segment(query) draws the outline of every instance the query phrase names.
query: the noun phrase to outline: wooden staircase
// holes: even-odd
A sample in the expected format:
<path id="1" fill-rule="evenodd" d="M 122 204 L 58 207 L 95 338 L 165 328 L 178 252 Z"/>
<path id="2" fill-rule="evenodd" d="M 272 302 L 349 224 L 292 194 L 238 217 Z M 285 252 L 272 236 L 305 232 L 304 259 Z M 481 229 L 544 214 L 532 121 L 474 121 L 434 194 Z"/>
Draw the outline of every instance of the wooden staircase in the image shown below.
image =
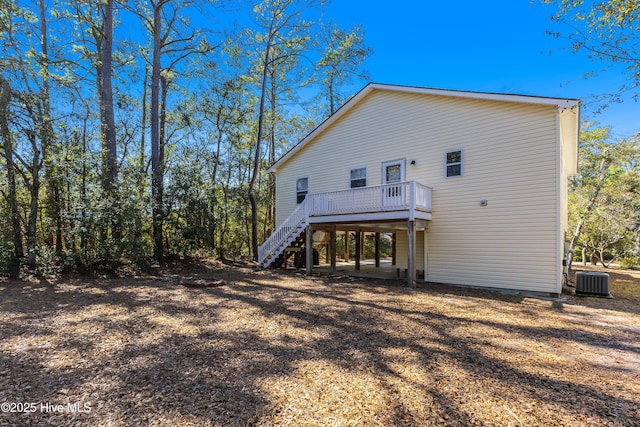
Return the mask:
<path id="1" fill-rule="evenodd" d="M 281 267 L 285 268 L 285 261 L 287 249 L 294 248 L 299 248 L 305 245 L 305 231 L 306 230 L 302 229 L 299 235 L 288 245 L 284 246 L 277 257 L 268 264 L 262 266 L 265 267 L 272 267 L 276 268 Z"/>
<path id="2" fill-rule="evenodd" d="M 264 268 L 271 266 L 282 266 L 284 262 L 285 250 L 289 247 L 299 247 L 303 245 L 305 241 L 305 233 L 308 221 L 307 222 L 306 208 L 307 200 L 304 200 L 290 215 L 258 249 L 258 262 Z"/>

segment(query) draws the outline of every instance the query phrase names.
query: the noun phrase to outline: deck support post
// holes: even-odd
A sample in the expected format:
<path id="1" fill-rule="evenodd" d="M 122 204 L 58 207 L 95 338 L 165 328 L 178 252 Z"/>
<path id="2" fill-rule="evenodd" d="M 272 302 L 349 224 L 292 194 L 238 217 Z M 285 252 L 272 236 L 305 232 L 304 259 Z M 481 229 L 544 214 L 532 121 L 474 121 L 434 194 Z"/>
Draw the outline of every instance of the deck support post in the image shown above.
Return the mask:
<path id="1" fill-rule="evenodd" d="M 307 225 L 306 230 L 306 241 L 305 245 L 306 251 L 305 249 L 306 274 L 311 276 L 313 265 L 313 233 L 311 225 Z"/>
<path id="2" fill-rule="evenodd" d="M 344 257 L 343 257 L 345 262 L 349 262 L 350 248 L 350 244 L 349 240 L 350 236 L 350 232 L 349 231 L 345 231 L 344 236 Z"/>
<path id="3" fill-rule="evenodd" d="M 392 266 L 395 266 L 396 264 L 397 257 L 396 242 L 396 232 L 393 232 L 392 235 Z"/>
<path id="4" fill-rule="evenodd" d="M 374 234 L 375 242 L 375 256 L 374 254 L 375 260 L 375 265 L 376 267 L 380 267 L 380 234 L 381 233 L 377 232 Z"/>
<path id="5" fill-rule="evenodd" d="M 427 237 L 428 237 L 427 233 L 427 229 L 425 228 L 423 232 L 424 248 L 424 281 L 426 284 L 428 277 L 428 241 Z"/>
<path id="6" fill-rule="evenodd" d="M 361 249 L 362 247 L 361 243 L 362 237 L 362 232 L 360 231 L 356 231 L 355 234 L 355 243 L 356 247 L 355 254 L 355 268 L 356 270 L 360 270 Z"/>
<path id="7" fill-rule="evenodd" d="M 415 221 L 409 220 L 408 223 L 408 264 L 408 269 L 407 276 L 408 286 L 415 289 L 416 283 L 415 284 L 416 272 L 416 234 Z"/>
<path id="8" fill-rule="evenodd" d="M 330 236 L 329 248 L 330 256 L 330 273 L 336 273 L 336 251 L 337 253 L 336 244 L 336 228 L 334 224 L 329 232 Z"/>

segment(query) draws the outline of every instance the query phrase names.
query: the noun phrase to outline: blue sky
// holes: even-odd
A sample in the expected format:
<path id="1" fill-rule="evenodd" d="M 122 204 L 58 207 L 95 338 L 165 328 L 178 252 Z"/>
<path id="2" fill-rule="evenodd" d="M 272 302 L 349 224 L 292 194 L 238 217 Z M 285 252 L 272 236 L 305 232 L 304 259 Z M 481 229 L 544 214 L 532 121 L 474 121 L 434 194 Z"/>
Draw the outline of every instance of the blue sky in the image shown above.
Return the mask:
<path id="1" fill-rule="evenodd" d="M 640 104 L 629 98 L 621 104 L 614 104 L 598 115 L 593 114 L 597 107 L 591 96 L 614 91 L 623 83 L 624 77 L 620 68 L 603 71 L 585 80 L 585 73 L 603 68 L 607 64 L 594 62 L 581 53 L 573 54 L 566 41 L 544 34 L 547 29 L 568 30 L 554 25 L 549 19 L 554 9 L 529 0 L 446 1 L 436 0 L 334 0 L 325 8 L 327 18 L 345 28 L 361 23 L 366 32 L 365 40 L 375 53 L 367 60 L 366 67 L 374 82 L 451 89 L 557 97 L 578 98 L 583 101 L 582 118 L 612 126 L 613 137 L 628 137 L 640 130 Z"/>

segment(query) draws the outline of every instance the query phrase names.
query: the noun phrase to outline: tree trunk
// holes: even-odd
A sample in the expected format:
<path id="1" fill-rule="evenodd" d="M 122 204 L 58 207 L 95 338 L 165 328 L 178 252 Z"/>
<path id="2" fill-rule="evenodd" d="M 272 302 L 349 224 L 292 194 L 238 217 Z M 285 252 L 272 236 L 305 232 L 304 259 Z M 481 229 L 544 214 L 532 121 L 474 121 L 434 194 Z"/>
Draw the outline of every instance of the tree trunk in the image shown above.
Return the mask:
<path id="1" fill-rule="evenodd" d="M 568 260 L 568 267 L 569 271 L 571 268 L 574 251 L 580 237 L 584 222 L 588 215 L 595 205 L 599 194 L 605 182 L 608 170 L 608 166 L 603 158 L 600 167 L 600 178 L 598 183 L 582 216 L 577 225 L 569 247 Z"/>
<path id="2" fill-rule="evenodd" d="M 101 60 L 101 121 L 103 137 L 103 190 L 109 202 L 108 207 L 108 218 L 107 225 L 111 227 L 111 235 L 118 248 L 122 239 L 119 198 L 116 191 L 116 185 L 118 172 L 117 167 L 117 146 L 113 98 L 112 75 L 113 16 L 113 0 L 106 0 L 102 7 L 103 15 Z"/>
<path id="3" fill-rule="evenodd" d="M 249 197 L 251 208 L 251 248 L 253 259 L 257 262 L 258 254 L 258 207 L 257 198 L 255 190 L 255 186 L 259 172 L 259 165 L 261 154 L 261 144 L 263 129 L 264 114 L 266 94 L 266 86 L 270 59 L 271 39 L 269 39 L 266 45 L 263 64 L 261 87 L 261 92 L 259 108 L 258 123 L 253 169 L 249 186 Z"/>
<path id="4" fill-rule="evenodd" d="M 145 146 L 146 146 L 145 139 L 147 123 L 147 107 L 148 89 L 149 71 L 148 66 L 145 66 L 145 74 L 143 84 L 142 110 L 141 127 L 140 153 L 139 166 L 140 180 L 146 175 Z M 141 200 L 144 195 L 143 186 L 141 184 L 139 188 L 140 193 L 139 193 Z"/>
<path id="5" fill-rule="evenodd" d="M 153 231 L 154 257 L 157 261 L 162 262 L 164 256 L 163 243 L 163 214 L 162 210 L 163 200 L 163 180 L 160 162 L 160 153 L 159 100 L 161 63 L 160 65 L 161 42 L 161 21 L 162 3 L 159 3 L 154 6 L 153 13 L 153 40 L 151 90 L 151 108 L 150 115 L 151 137 L 152 193 L 152 211 Z"/>
<path id="6" fill-rule="evenodd" d="M 165 247 L 169 247 L 169 238 L 163 232 L 165 212 L 163 208 L 164 204 L 164 181 L 165 159 L 166 131 L 165 133 L 166 115 L 166 103 L 168 84 L 165 78 L 161 74 L 160 79 L 160 97 L 159 108 L 158 157 L 156 178 L 158 183 L 156 204 L 160 207 L 158 214 L 159 225 L 158 230 L 161 239 L 163 239 L 162 252 L 157 260 L 160 261 L 164 258 Z"/>
<path id="7" fill-rule="evenodd" d="M 216 195 L 217 191 L 217 171 L 219 166 L 219 162 L 223 132 L 218 126 L 217 128 L 218 132 L 217 141 L 217 146 L 215 155 L 213 168 L 211 182 L 212 200 L 210 212 L 211 212 L 210 225 L 210 242 L 212 250 L 216 250 L 216 219 L 217 197 Z"/>
<path id="8" fill-rule="evenodd" d="M 24 256 L 23 242 L 19 208 L 17 201 L 16 176 L 16 172 L 13 157 L 13 147 L 9 125 L 9 105 L 12 97 L 11 88 L 8 82 L 0 75 L 0 136 L 3 141 L 4 154 L 6 161 L 8 192 L 7 196 L 10 210 L 10 220 L 12 228 L 13 255 L 14 259 L 12 264 L 15 268 L 11 270 L 12 275 L 17 275 L 20 261 Z"/>
<path id="9" fill-rule="evenodd" d="M 112 197 L 115 183 L 117 176 L 117 164 L 116 141 L 115 122 L 113 100 L 112 75 L 112 53 L 113 31 L 113 0 L 105 0 L 102 9 L 103 17 L 102 34 L 100 54 L 101 61 L 100 66 L 100 106 L 101 122 L 103 145 L 103 189 L 108 197 Z"/>
<path id="10" fill-rule="evenodd" d="M 87 131 L 89 116 L 89 110 L 83 120 L 82 141 L 82 168 L 81 191 L 81 207 L 82 205 L 81 215 L 83 224 L 81 233 L 80 246 L 82 250 L 87 250 L 87 233 L 85 223 L 87 215 L 86 208 L 88 204 L 87 199 L 87 152 L 88 150 Z"/>
<path id="11" fill-rule="evenodd" d="M 328 88 L 329 92 L 330 112 L 330 116 L 334 114 L 335 112 L 334 90 L 333 87 L 333 77 L 329 82 Z"/>
<path id="12" fill-rule="evenodd" d="M 38 6 L 39 6 L 40 17 L 42 64 L 41 63 L 42 85 L 42 108 L 43 112 L 41 120 L 42 124 L 40 133 L 40 137 L 42 144 L 42 155 L 44 164 L 45 182 L 47 189 L 48 207 L 49 215 L 55 227 L 55 249 L 56 255 L 60 256 L 63 252 L 62 221 L 61 209 L 62 211 L 61 194 L 62 184 L 59 173 L 55 171 L 55 163 L 54 159 L 55 151 L 54 147 L 55 143 L 55 135 L 52 124 L 49 76 L 48 39 L 45 0 L 39 0 Z"/>
<path id="13" fill-rule="evenodd" d="M 32 131 L 28 131 L 28 138 L 31 142 L 33 153 L 31 168 L 30 203 L 30 207 L 27 225 L 27 264 L 30 270 L 35 270 L 37 261 L 37 224 L 39 205 L 40 177 L 41 160 L 40 159 L 40 151 L 37 146 L 36 133 Z"/>
<path id="14" fill-rule="evenodd" d="M 277 74 L 274 69 L 271 78 L 271 119 L 270 128 L 269 155 L 268 164 L 272 165 L 275 161 L 277 110 L 276 106 L 277 100 Z M 269 236 L 275 228 L 275 176 L 272 174 L 268 174 L 268 199 L 264 233 L 265 237 Z"/>

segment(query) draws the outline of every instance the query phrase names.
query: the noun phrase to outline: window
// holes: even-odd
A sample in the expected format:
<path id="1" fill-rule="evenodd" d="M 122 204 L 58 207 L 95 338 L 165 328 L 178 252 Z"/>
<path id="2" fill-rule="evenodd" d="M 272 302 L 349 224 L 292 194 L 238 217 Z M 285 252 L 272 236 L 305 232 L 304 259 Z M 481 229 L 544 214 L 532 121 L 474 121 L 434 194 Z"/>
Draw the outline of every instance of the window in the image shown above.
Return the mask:
<path id="1" fill-rule="evenodd" d="M 367 185 L 366 178 L 367 172 L 366 168 L 358 168 L 356 169 L 351 169 L 350 174 L 350 188 L 364 187 Z"/>
<path id="2" fill-rule="evenodd" d="M 387 184 L 401 182 L 405 180 L 405 171 L 404 160 L 396 160 L 394 161 L 388 161 L 382 163 L 382 184 Z"/>
<path id="3" fill-rule="evenodd" d="M 305 200 L 306 196 L 308 192 L 308 179 L 306 176 L 305 178 L 301 178 L 297 179 L 296 188 L 296 203 L 298 204 Z"/>
<path id="4" fill-rule="evenodd" d="M 462 175 L 462 150 L 457 150 L 455 151 L 450 151 L 446 153 L 446 177 L 453 177 Z"/>

